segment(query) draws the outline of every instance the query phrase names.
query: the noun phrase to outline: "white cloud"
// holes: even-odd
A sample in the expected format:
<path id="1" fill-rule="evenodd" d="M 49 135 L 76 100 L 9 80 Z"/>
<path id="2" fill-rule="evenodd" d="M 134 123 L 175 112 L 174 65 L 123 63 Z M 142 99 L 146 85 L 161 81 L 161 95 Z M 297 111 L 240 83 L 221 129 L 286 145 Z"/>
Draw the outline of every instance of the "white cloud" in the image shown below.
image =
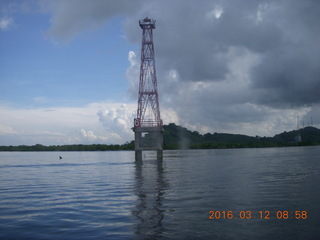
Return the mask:
<path id="1" fill-rule="evenodd" d="M 9 30 L 11 26 L 13 26 L 14 21 L 13 20 L 12 18 L 4 18 L 0 19 L 0 29 L 3 31 Z"/>
<path id="2" fill-rule="evenodd" d="M 97 136 L 94 135 L 93 131 L 87 131 L 83 129 L 81 129 L 81 133 L 84 138 L 87 138 L 92 141 L 93 139 L 93 141 L 97 139 Z"/>
<path id="3" fill-rule="evenodd" d="M 29 145 L 38 143 L 48 145 L 74 144 L 85 143 L 117 143 L 121 144 L 125 142 L 133 139 L 133 133 L 130 128 L 133 120 L 129 117 L 133 115 L 131 109 L 124 106 L 132 106 L 119 103 L 92 103 L 82 107 L 64 107 L 36 108 L 24 109 L 5 106 L 0 106 L 1 119 L 0 120 L 0 145 L 10 145 L 25 144 Z"/>
<path id="4" fill-rule="evenodd" d="M 111 140 L 115 141 L 115 139 L 121 140 L 121 138 L 117 135 L 112 134 L 108 136 L 97 136 L 94 132 L 89 130 L 82 129 L 80 130 L 81 134 L 81 142 L 88 143 L 106 143 Z"/>
<path id="5" fill-rule="evenodd" d="M 129 82 L 129 87 L 128 94 L 131 99 L 136 99 L 138 95 L 139 78 L 139 74 L 140 66 L 139 68 L 140 61 L 134 51 L 129 51 L 128 56 L 129 66 L 126 71 L 126 77 Z"/>
<path id="6" fill-rule="evenodd" d="M 212 10 L 207 12 L 206 15 L 207 18 L 212 19 L 219 19 L 223 13 L 223 8 L 219 7 L 220 6 L 215 6 Z"/>
<path id="7" fill-rule="evenodd" d="M 133 119 L 135 116 L 136 104 L 110 103 L 94 103 L 81 107 L 73 108 L 62 107 L 42 109 L 17 109 L 4 106 L 0 106 L 1 117 L 0 122 L 0 145 L 20 145 L 22 144 L 31 145 L 39 143 L 46 145 L 81 144 L 103 143 L 112 144 L 121 144 L 133 140 L 133 133 L 131 129 L 133 125 Z M 190 129 L 201 133 L 212 132 L 225 132 L 264 136 L 272 136 L 282 131 L 295 129 L 297 124 L 297 115 L 301 120 L 313 117 L 313 125 L 319 127 L 319 109 L 310 108 L 306 107 L 295 110 L 280 110 L 248 103 L 246 104 L 232 105 L 211 108 L 211 110 L 206 112 L 206 108 L 198 108 L 198 111 L 188 111 L 180 112 L 180 109 L 176 109 L 164 107 L 161 108 L 162 118 L 165 124 L 173 122 L 184 126 Z M 229 120 L 234 118 L 243 120 L 236 123 Z M 195 117 L 200 114 L 202 121 Z M 194 107 L 193 104 L 187 107 Z M 306 119 L 305 124 L 309 125 Z"/>
<path id="8" fill-rule="evenodd" d="M 136 114 L 137 103 L 126 103 L 102 102 L 100 103 L 93 103 L 80 107 L 61 107 L 39 108 L 31 108 L 27 109 L 8 107 L 10 106 L 0 105 L 0 145 L 31 145 L 39 143 L 46 145 L 81 144 L 103 143 L 108 144 L 122 144 L 133 139 L 134 135 L 132 130 L 133 124 L 133 120 Z M 175 111 L 171 109 L 163 108 L 162 111 L 165 124 L 172 122 L 179 123 L 178 117 Z"/>
<path id="9" fill-rule="evenodd" d="M 98 114 L 100 123 L 104 126 L 107 131 L 113 134 L 117 134 L 118 135 L 122 138 L 127 139 L 133 136 L 133 133 L 131 129 L 133 126 L 133 120 L 135 116 L 135 112 L 136 106 L 135 104 L 110 104 L 103 106 L 103 108 L 99 110 Z"/>
<path id="10" fill-rule="evenodd" d="M 12 128 L 12 127 L 4 125 L 0 125 L 0 136 L 3 135 L 10 135 L 18 133 Z"/>

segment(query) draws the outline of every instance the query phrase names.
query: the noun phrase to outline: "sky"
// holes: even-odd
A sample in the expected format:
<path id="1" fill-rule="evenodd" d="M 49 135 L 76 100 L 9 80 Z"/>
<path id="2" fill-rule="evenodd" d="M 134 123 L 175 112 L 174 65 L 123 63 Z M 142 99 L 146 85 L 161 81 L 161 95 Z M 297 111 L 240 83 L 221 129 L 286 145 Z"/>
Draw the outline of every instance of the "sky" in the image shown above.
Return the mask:
<path id="1" fill-rule="evenodd" d="M 0 145 L 32 145 L 36 144 L 51 145 L 76 144 L 120 144 L 133 140 L 133 119 L 136 115 L 139 77 L 141 38 L 142 32 L 137 21 L 146 17 L 155 19 L 154 41 L 161 117 L 165 124 L 173 122 L 200 133 L 217 132 L 244 134 L 252 136 L 273 136 L 279 133 L 310 125 L 320 128 L 320 1 L 314 0 L 152 0 L 90 0 L 0 0 Z"/>

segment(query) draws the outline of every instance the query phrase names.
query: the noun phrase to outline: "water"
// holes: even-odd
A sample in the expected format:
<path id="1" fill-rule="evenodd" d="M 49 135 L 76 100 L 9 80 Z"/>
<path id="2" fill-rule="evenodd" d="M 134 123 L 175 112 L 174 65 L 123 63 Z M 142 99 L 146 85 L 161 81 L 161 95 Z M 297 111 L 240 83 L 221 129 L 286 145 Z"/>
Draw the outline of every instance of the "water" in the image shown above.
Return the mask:
<path id="1" fill-rule="evenodd" d="M 0 239 L 224 239 L 320 239 L 320 161 L 320 147 L 287 148 L 205 150 L 165 151 L 163 161 L 159 163 L 151 153 L 147 151 L 141 164 L 134 161 L 134 152 L 0 152 Z M 221 214 L 220 219 L 209 219 L 210 211 Z M 269 219 L 264 219 L 270 211 Z M 64 158 L 59 160 L 59 154 Z"/>

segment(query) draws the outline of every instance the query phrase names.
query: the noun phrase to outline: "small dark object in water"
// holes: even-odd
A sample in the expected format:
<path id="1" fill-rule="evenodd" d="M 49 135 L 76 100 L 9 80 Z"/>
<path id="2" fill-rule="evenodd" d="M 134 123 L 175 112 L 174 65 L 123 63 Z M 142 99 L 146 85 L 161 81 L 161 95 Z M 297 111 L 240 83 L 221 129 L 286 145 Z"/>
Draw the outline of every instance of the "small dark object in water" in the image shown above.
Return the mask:
<path id="1" fill-rule="evenodd" d="M 62 158 L 60 155 L 59 157 L 60 161 Z"/>

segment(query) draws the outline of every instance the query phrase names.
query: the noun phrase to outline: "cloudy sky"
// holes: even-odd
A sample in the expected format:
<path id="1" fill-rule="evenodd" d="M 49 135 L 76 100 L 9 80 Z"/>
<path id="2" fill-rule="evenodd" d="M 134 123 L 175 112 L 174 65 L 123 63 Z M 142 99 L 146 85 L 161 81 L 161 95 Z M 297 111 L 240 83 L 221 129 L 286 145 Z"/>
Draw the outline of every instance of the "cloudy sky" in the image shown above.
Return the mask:
<path id="1" fill-rule="evenodd" d="M 51 145 L 86 143 L 123 143 L 133 139 L 132 127 L 137 107 L 137 93 L 140 58 L 141 30 L 137 21 L 147 16 L 156 19 L 156 27 L 154 31 L 155 51 L 161 114 L 165 124 L 172 122 L 200 132 L 223 132 L 265 136 L 272 136 L 283 131 L 296 129 L 298 116 L 300 127 L 310 125 L 320 128 L 320 1 L 312 0 L 160 0 L 149 1 L 137 0 L 16 0 L 0 0 L 0 145 L 40 144 Z"/>

